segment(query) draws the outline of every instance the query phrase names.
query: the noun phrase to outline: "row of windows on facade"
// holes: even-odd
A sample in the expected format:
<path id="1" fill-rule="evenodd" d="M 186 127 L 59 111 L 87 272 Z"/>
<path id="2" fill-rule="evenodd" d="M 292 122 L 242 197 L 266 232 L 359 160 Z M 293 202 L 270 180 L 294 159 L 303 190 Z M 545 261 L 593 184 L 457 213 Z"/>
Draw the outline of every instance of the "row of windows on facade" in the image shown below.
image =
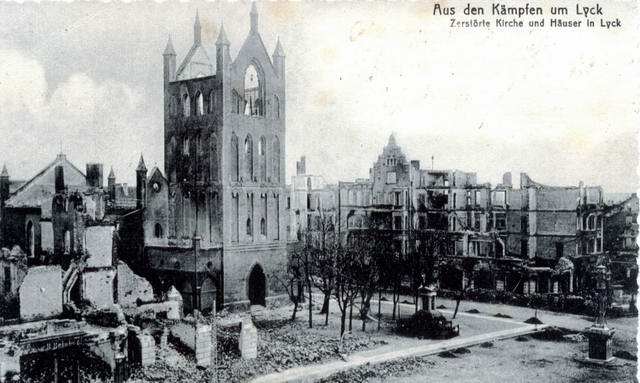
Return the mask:
<path id="1" fill-rule="evenodd" d="M 35 228 L 33 223 L 30 219 L 25 226 L 26 249 L 25 250 L 29 256 L 35 256 L 35 245 L 36 241 L 35 232 Z M 70 230 L 65 230 L 62 238 L 63 242 L 62 244 L 62 248 L 65 254 L 71 253 L 71 234 Z M 45 229 L 43 223 L 39 224 L 41 234 L 47 231 L 50 233 L 48 237 L 53 239 L 53 234 L 51 224 Z M 42 248 L 52 247 L 54 244 L 48 244 L 42 243 Z"/>
<path id="2" fill-rule="evenodd" d="M 244 153 L 242 165 L 240 155 L 238 138 L 233 132 L 231 140 L 231 177 L 232 181 L 252 181 L 257 182 L 259 178 L 255 176 L 254 169 L 254 157 L 253 140 L 250 134 L 244 139 Z M 258 161 L 260 181 L 275 182 L 280 182 L 280 173 L 281 169 L 280 162 L 280 143 L 277 135 L 272 142 L 272 154 L 268 157 L 267 152 L 267 143 L 264 136 L 260 138 L 258 145 Z M 268 173 L 267 158 L 271 157 L 271 165 Z M 243 170 L 243 174 L 241 176 L 241 166 Z"/>
<path id="3" fill-rule="evenodd" d="M 387 193 L 379 192 L 373 196 L 373 203 L 390 204 L 397 206 L 404 206 L 408 205 L 408 191 L 395 191 Z M 372 193 L 367 191 L 360 191 L 350 190 L 348 193 L 348 205 L 362 206 L 371 205 Z M 428 195 L 421 193 L 417 195 L 418 206 L 427 206 Z M 457 209 L 457 193 L 452 193 L 451 197 L 448 198 L 453 209 Z M 482 203 L 482 193 L 478 189 L 475 193 L 475 205 L 478 206 Z M 466 206 L 475 206 L 472 202 L 472 196 L 471 191 L 467 191 L 466 196 Z M 448 195 L 448 191 L 445 190 L 443 195 Z"/>
<path id="4" fill-rule="evenodd" d="M 482 214 L 475 212 L 466 216 L 462 216 L 455 214 L 450 214 L 448 220 L 448 230 L 452 232 L 459 230 L 471 229 L 477 231 L 482 231 Z M 432 222 L 423 214 L 419 214 L 417 218 L 415 229 L 419 230 L 434 229 L 444 229 L 439 216 L 434 216 Z M 500 231 L 506 229 L 506 213 L 495 213 L 486 219 L 486 231 L 490 231 L 494 229 Z M 409 224 L 408 216 L 397 215 L 393 217 L 393 230 L 409 230 Z M 367 224 L 366 219 L 361 216 L 352 216 L 347 221 L 347 228 L 365 228 Z"/>
<path id="5" fill-rule="evenodd" d="M 577 226 L 577 230 L 582 230 L 589 231 L 598 230 L 602 228 L 603 220 L 602 215 L 590 214 L 588 215 L 583 215 L 582 218 L 578 217 L 576 222 Z"/>
<path id="6" fill-rule="evenodd" d="M 236 90 L 232 91 L 232 112 L 236 114 L 242 114 L 250 116 L 265 116 L 265 110 L 264 101 L 257 94 L 252 91 L 248 98 L 245 91 L 245 97 L 240 96 Z M 205 99 L 204 95 L 199 91 L 195 97 L 195 115 L 200 116 L 214 113 L 216 100 L 215 91 L 211 91 L 209 96 Z M 186 92 L 182 97 L 181 102 L 181 107 L 182 116 L 189 117 L 192 115 L 192 100 Z M 278 96 L 273 95 L 273 118 L 280 119 L 280 101 Z M 179 107 L 176 97 L 172 96 L 170 100 L 169 110 L 171 116 L 177 116 Z"/>
<path id="7" fill-rule="evenodd" d="M 240 193 L 232 195 L 232 241 L 237 242 L 239 241 L 240 226 L 240 207 L 239 205 Z M 254 220 L 254 193 L 247 193 L 246 196 L 247 214 L 247 218 L 245 222 L 245 234 L 251 241 L 254 236 Z M 268 227 L 267 223 L 268 217 L 268 196 L 266 192 L 260 196 L 261 202 L 262 212 L 259 223 L 259 233 L 262 239 L 266 239 L 268 235 Z M 274 194 L 273 198 L 275 203 L 274 209 L 275 211 L 275 239 L 278 240 L 280 235 L 280 202 L 278 194 Z"/>
<path id="8" fill-rule="evenodd" d="M 258 159 L 258 176 L 256 176 L 254 166 L 254 148 L 252 136 L 248 134 L 244 141 L 242 176 L 241 174 L 240 155 L 238 137 L 232 132 L 231 145 L 231 179 L 234 181 L 256 181 L 280 182 L 280 144 L 277 136 L 273 139 L 271 150 L 272 154 L 268 156 L 268 146 L 265 136 L 259 138 L 257 155 Z M 184 157 L 187 158 L 195 154 L 195 158 L 201 157 L 204 153 L 202 142 L 199 134 L 192 138 L 184 137 L 182 141 L 182 152 Z M 211 180 L 215 181 L 218 180 L 218 147 L 216 135 L 212 134 L 209 139 L 210 154 L 209 159 L 209 168 Z M 186 173 L 191 173 L 193 161 L 183 159 Z M 175 137 L 171 137 L 171 155 L 176 154 L 176 142 Z M 268 157 L 271 158 L 271 169 L 268 169 Z M 197 177 L 203 178 L 202 172 L 197 172 Z M 195 146 L 191 144 L 192 140 L 195 141 Z M 202 162 L 198 165 L 202 167 Z"/>
<path id="9" fill-rule="evenodd" d="M 255 65 L 251 64 L 247 68 L 245 72 L 244 83 L 244 93 L 242 96 L 235 88 L 232 92 L 232 112 L 238 114 L 243 114 L 249 116 L 265 116 L 265 101 L 264 83 L 263 78 L 258 71 Z M 196 115 L 203 115 L 206 113 L 214 113 L 216 100 L 215 91 L 212 90 L 209 94 L 207 106 L 209 106 L 205 112 L 205 101 L 203 93 L 198 91 L 195 96 L 195 103 Z M 182 115 L 188 118 L 191 114 L 191 101 L 189 93 L 185 92 L 182 96 Z M 280 116 L 280 101 L 277 95 L 274 94 L 273 117 L 279 120 Z M 178 106 L 174 97 L 172 97 L 170 107 L 170 114 L 177 115 Z"/>
<path id="10" fill-rule="evenodd" d="M 253 236 L 253 223 L 252 218 L 254 215 L 254 197 L 252 192 L 247 195 L 247 211 L 246 232 L 246 236 Z M 260 235 L 266 238 L 267 234 L 267 224 L 268 208 L 267 195 L 266 193 L 261 196 L 263 211 L 263 216 L 260 220 L 260 228 L 259 226 Z M 233 197 L 235 225 L 237 226 L 239 219 L 239 198 L 237 195 Z M 164 231 L 163 226 L 159 223 L 154 224 L 154 237 L 158 239 L 164 238 Z M 277 229 L 276 233 L 278 237 L 276 239 L 279 237 L 279 197 L 277 194 L 273 197 L 276 202 L 276 219 Z M 236 234 L 233 238 L 237 239 Z"/>

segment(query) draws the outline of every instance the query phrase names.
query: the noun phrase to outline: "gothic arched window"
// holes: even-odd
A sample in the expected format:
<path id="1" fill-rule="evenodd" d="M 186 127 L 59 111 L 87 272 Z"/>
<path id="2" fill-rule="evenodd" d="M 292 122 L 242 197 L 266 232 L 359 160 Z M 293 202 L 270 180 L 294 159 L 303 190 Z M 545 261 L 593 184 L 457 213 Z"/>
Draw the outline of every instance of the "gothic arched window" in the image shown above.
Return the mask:
<path id="1" fill-rule="evenodd" d="M 218 147 L 217 138 L 215 134 L 211 134 L 209 142 L 210 150 L 210 170 L 211 174 L 210 175 L 211 181 L 218 181 Z"/>
<path id="2" fill-rule="evenodd" d="M 169 111 L 171 116 L 176 116 L 177 114 L 177 101 L 175 97 L 173 96 L 172 96 L 169 103 Z"/>
<path id="3" fill-rule="evenodd" d="M 257 116 L 264 116 L 264 96 L 263 85 L 257 69 L 252 63 L 245 71 L 244 86 L 244 99 L 245 103 L 244 110 L 244 115 Z"/>
<path id="4" fill-rule="evenodd" d="M 156 223 L 154 229 L 154 237 L 157 238 L 162 238 L 163 236 L 163 229 L 161 225 L 162 224 Z"/>
<path id="5" fill-rule="evenodd" d="M 215 107 L 215 103 L 216 99 L 215 96 L 215 92 L 213 89 L 210 93 L 209 98 L 209 106 L 208 113 L 210 114 L 214 113 Z"/>
<path id="6" fill-rule="evenodd" d="M 260 181 L 264 182 L 265 181 L 267 177 L 266 156 L 266 140 L 264 136 L 262 136 L 259 141 L 258 152 L 259 159 L 259 163 Z"/>
<path id="7" fill-rule="evenodd" d="M 244 143 L 245 163 L 245 174 L 249 181 L 253 181 L 253 144 L 251 135 L 247 135 Z"/>
<path id="8" fill-rule="evenodd" d="M 204 97 L 202 93 L 200 92 L 199 91 L 196 95 L 196 115 L 200 116 L 204 114 Z"/>
<path id="9" fill-rule="evenodd" d="M 190 102 L 190 98 L 188 94 L 184 94 L 182 99 L 183 107 L 183 116 L 188 117 L 189 117 L 191 113 Z"/>
<path id="10" fill-rule="evenodd" d="M 278 137 L 276 136 L 273 141 L 272 160 L 272 172 L 271 170 L 272 178 L 271 176 L 272 182 L 280 182 L 280 145 Z"/>
<path id="11" fill-rule="evenodd" d="M 280 119 L 280 101 L 278 96 L 276 95 L 274 95 L 274 103 L 275 117 L 276 119 Z"/>
<path id="12" fill-rule="evenodd" d="M 237 182 L 239 179 L 239 156 L 238 139 L 235 133 L 232 133 L 231 144 L 231 162 L 230 160 L 231 167 L 230 172 L 232 180 Z"/>
<path id="13" fill-rule="evenodd" d="M 251 218 L 247 218 L 246 225 L 246 235 L 250 237 L 252 236 L 252 223 Z"/>
<path id="14" fill-rule="evenodd" d="M 190 154 L 190 142 L 189 137 L 184 137 L 183 142 L 183 155 L 185 156 L 189 156 Z"/>

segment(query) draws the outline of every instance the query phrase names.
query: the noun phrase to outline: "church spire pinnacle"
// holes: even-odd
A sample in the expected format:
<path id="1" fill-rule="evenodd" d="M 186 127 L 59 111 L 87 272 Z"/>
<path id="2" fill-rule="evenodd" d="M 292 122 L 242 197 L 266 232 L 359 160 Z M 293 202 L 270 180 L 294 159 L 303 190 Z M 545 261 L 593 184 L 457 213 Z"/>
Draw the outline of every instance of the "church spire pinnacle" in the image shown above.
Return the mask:
<path id="1" fill-rule="evenodd" d="M 140 158 L 139 163 L 136 170 L 138 172 L 146 172 L 147 170 L 144 161 L 143 155 L 142 152 Z"/>
<path id="2" fill-rule="evenodd" d="M 168 56 L 172 55 L 174 56 L 176 55 L 172 42 L 171 36 L 169 35 L 166 47 L 164 51 L 163 56 Z"/>
<path id="3" fill-rule="evenodd" d="M 251 33 L 258 33 L 258 15 L 256 1 L 254 1 L 253 0 L 250 14 L 251 24 L 251 30 L 250 28 Z"/>
<path id="4" fill-rule="evenodd" d="M 283 57 L 285 56 L 284 51 L 281 44 L 279 37 L 278 37 L 276 46 L 273 56 L 276 57 Z"/>
<path id="5" fill-rule="evenodd" d="M 223 23 L 221 23 L 221 25 L 218 37 L 216 41 L 216 45 L 230 45 L 228 38 L 227 38 Z"/>
<path id="6" fill-rule="evenodd" d="M 199 17 L 199 13 L 196 9 L 196 14 L 194 26 L 194 44 L 201 44 L 202 40 L 201 39 L 201 31 L 202 29 Z"/>

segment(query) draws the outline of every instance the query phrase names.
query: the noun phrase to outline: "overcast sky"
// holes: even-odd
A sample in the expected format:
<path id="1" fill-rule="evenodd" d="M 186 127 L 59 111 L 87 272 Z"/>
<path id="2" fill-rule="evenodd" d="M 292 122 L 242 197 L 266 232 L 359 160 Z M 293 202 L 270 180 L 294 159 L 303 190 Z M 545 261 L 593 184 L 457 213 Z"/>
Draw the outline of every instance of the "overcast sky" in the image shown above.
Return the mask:
<path id="1" fill-rule="evenodd" d="M 432 17 L 433 2 L 390 3 L 312 3 L 261 2 L 259 30 L 270 54 L 279 35 L 286 54 L 287 82 L 287 179 L 294 173 L 296 158 L 306 154 L 309 172 L 324 175 L 329 182 L 365 177 L 392 131 L 410 159 L 420 159 L 424 167 L 430 167 L 433 155 L 436 169 L 452 168 L 477 172 L 479 181 L 498 183 L 504 171 L 527 172 L 535 181 L 555 185 L 600 184 L 609 192 L 636 191 L 638 183 L 637 167 L 640 87 L 638 10 L 634 0 L 604 3 L 605 17 L 620 18 L 624 27 L 618 30 L 594 29 L 451 29 L 447 17 Z M 81 169 L 90 160 L 114 167 L 118 180 L 131 182 L 140 152 L 144 152 L 147 165 L 163 167 L 162 52 L 170 33 L 180 62 L 192 43 L 194 14 L 198 7 L 203 27 L 203 39 L 213 58 L 215 37 L 223 20 L 234 57 L 249 31 L 249 3 L 75 3 L 69 4 L 0 4 L 0 162 L 6 163 L 13 178 L 28 178 L 45 165 L 61 150 Z M 448 1 L 448 5 L 464 6 L 466 2 Z"/>

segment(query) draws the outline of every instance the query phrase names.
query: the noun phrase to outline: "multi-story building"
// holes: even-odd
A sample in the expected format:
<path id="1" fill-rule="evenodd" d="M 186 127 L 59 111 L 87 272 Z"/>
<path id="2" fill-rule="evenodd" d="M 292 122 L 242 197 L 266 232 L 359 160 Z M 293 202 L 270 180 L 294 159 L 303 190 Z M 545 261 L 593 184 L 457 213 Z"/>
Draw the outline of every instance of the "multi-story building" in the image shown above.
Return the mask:
<path id="1" fill-rule="evenodd" d="M 596 261 L 603 253 L 603 188 L 586 186 L 552 187 L 535 182 L 524 173 L 520 174 L 520 188 L 513 187 L 511 173 L 505 173 L 502 183 L 493 188 L 490 184 L 478 182 L 476 173 L 453 170 L 421 169 L 419 161 L 409 161 L 396 141 L 393 134 L 370 170 L 369 178 L 339 183 L 337 203 L 340 218 L 338 227 L 345 235 L 358 230 L 374 228 L 391 234 L 395 253 L 407 256 L 416 250 L 421 238 L 436 233 L 447 233 L 447 259 L 473 259 L 479 265 L 474 272 L 476 279 L 458 268 L 443 271 L 440 278 L 443 287 L 459 289 L 470 284 L 482 288 L 493 288 L 524 293 L 541 292 L 571 292 L 581 285 L 581 272 L 587 263 Z M 492 276 L 481 275 L 491 269 Z"/>
<path id="2" fill-rule="evenodd" d="M 613 282 L 621 285 L 629 293 L 635 294 L 637 287 L 636 281 L 638 270 L 637 262 L 638 250 L 637 240 L 638 234 L 638 226 L 637 219 L 639 211 L 639 201 L 636 193 L 630 195 L 622 201 L 610 204 L 606 207 L 604 215 L 604 246 L 605 252 L 610 256 Z"/>
<path id="3" fill-rule="evenodd" d="M 322 176 L 307 174 L 306 169 L 306 158 L 303 156 L 296 164 L 296 175 L 291 177 L 290 194 L 287 200 L 287 206 L 290 212 L 289 229 L 289 238 L 300 240 L 303 233 L 311 231 L 319 230 L 322 222 L 331 223 L 335 222 L 337 211 L 337 187 L 334 185 L 327 184 Z"/>

